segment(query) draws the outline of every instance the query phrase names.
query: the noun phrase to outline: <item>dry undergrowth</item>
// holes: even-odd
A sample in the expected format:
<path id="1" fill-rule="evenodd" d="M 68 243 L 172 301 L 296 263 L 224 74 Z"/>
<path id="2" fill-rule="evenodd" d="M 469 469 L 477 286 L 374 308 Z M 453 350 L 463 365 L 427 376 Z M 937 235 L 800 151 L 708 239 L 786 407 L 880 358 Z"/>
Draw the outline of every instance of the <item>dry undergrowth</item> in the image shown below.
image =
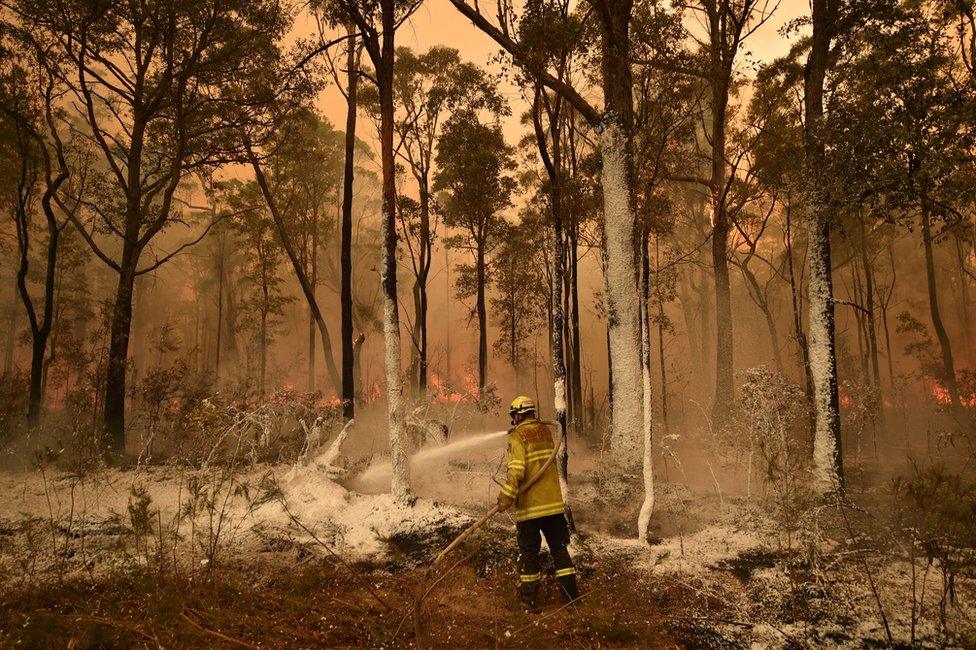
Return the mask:
<path id="1" fill-rule="evenodd" d="M 297 545 L 285 550 L 269 550 L 249 559 L 235 558 L 203 575 L 187 578 L 147 569 L 121 571 L 92 581 L 81 577 L 65 582 L 6 592 L 0 601 L 0 646 L 47 647 L 298 647 L 399 646 L 415 645 L 412 624 L 405 617 L 422 568 L 394 573 L 379 566 L 357 566 L 356 572 L 319 555 L 311 546 Z M 633 573 L 623 562 L 606 561 L 582 571 L 585 597 L 576 604 L 563 607 L 551 577 L 545 584 L 542 614 L 523 614 L 515 600 L 514 540 L 496 530 L 469 548 L 467 559 L 435 591 L 425 605 L 426 634 L 429 647 L 552 647 L 566 644 L 587 647 L 674 647 L 714 636 L 701 621 L 681 619 L 679 611 L 667 612 L 666 603 L 680 604 L 680 586 L 648 580 Z M 366 587 L 367 582 L 390 607 L 389 611 Z"/>

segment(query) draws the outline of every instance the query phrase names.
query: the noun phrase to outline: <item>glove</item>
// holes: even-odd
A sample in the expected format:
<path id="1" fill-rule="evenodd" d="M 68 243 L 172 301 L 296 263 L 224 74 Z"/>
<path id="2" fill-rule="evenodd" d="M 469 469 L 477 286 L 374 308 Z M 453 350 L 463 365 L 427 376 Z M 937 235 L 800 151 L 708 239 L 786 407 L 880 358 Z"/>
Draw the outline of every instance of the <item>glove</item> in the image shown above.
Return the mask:
<path id="1" fill-rule="evenodd" d="M 513 505 L 514 499 L 503 494 L 499 494 L 497 501 L 499 512 L 503 512 Z"/>

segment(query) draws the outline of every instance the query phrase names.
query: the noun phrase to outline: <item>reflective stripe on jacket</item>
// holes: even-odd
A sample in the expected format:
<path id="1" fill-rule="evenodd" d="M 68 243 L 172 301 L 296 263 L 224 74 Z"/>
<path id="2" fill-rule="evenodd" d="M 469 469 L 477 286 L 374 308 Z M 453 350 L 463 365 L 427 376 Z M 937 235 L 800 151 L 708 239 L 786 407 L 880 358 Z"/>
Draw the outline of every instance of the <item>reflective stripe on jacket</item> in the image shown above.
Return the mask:
<path id="1" fill-rule="evenodd" d="M 547 426 L 535 419 L 527 419 L 511 430 L 508 437 L 507 480 L 500 492 L 504 495 L 516 499 L 516 521 L 522 521 L 565 512 L 555 462 L 550 465 L 542 476 L 525 494 L 518 496 L 519 487 L 538 473 L 552 453 L 554 446 L 551 432 Z"/>

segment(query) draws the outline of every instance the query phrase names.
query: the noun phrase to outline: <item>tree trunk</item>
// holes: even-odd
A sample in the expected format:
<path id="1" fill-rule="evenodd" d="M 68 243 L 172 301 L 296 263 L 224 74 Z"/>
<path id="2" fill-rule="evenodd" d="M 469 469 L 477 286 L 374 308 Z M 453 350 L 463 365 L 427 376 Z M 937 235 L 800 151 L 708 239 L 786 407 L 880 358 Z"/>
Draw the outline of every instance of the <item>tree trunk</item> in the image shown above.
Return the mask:
<path id="1" fill-rule="evenodd" d="M 895 384 L 895 377 L 893 367 L 893 354 L 889 327 L 887 315 L 887 304 L 882 304 L 881 312 L 882 320 L 882 327 L 885 335 L 886 355 L 887 366 L 890 389 L 893 395 L 896 391 Z"/>
<path id="2" fill-rule="evenodd" d="M 217 272 L 218 278 L 218 288 L 216 329 L 215 346 L 215 383 L 218 383 L 220 378 L 220 368 L 223 319 L 224 281 L 224 263 L 223 250 L 221 249 Z"/>
<path id="3" fill-rule="evenodd" d="M 340 298 L 342 365 L 341 394 L 344 421 L 354 419 L 356 387 L 353 342 L 352 257 L 352 215 L 357 109 L 358 71 L 358 50 L 355 36 L 356 26 L 350 22 L 346 27 L 348 38 L 347 61 L 347 106 L 341 228 L 341 247 L 340 256 L 341 278 Z"/>
<path id="4" fill-rule="evenodd" d="M 668 393 L 667 386 L 668 384 L 666 366 L 665 345 L 664 339 L 665 331 L 663 323 L 663 309 L 660 309 L 660 315 L 661 319 L 658 326 L 659 342 L 659 354 L 661 385 L 661 414 L 663 433 L 664 437 L 669 434 L 669 416 Z"/>
<path id="5" fill-rule="evenodd" d="M 577 405 L 573 399 L 573 388 L 570 380 L 569 369 L 572 364 L 572 340 L 570 328 L 570 316 L 572 309 L 570 302 L 571 291 L 568 267 L 569 263 L 568 254 L 568 238 L 566 234 L 565 219 L 561 230 L 561 249 L 563 257 L 563 269 L 562 276 L 563 284 L 561 293 L 563 304 L 562 324 L 563 328 L 563 350 L 564 366 L 566 370 L 566 408 L 567 430 L 575 434 L 576 411 Z"/>
<path id="6" fill-rule="evenodd" d="M 884 404 L 880 371 L 879 352 L 875 308 L 875 296 L 874 273 L 868 250 L 868 246 L 863 219 L 858 219 L 861 243 L 861 261 L 865 274 L 865 299 L 867 339 L 873 381 L 875 388 L 875 393 L 872 406 L 878 427 L 882 430 L 884 429 Z"/>
<path id="7" fill-rule="evenodd" d="M 748 257 L 739 267 L 747 283 L 754 301 L 763 315 L 770 338 L 771 350 L 777 370 L 780 375 L 785 375 L 785 368 L 778 344 L 778 332 L 773 314 L 759 281 L 749 267 Z"/>
<path id="8" fill-rule="evenodd" d="M 893 293 L 897 275 L 894 256 L 893 245 L 889 240 L 887 249 L 891 272 L 891 282 L 888 288 L 886 299 L 882 303 L 882 321 L 885 335 L 886 355 L 890 388 L 893 394 L 896 392 L 895 377 L 893 368 L 894 362 L 893 358 L 894 354 L 891 342 L 890 331 L 887 314 L 888 314 L 888 308 Z"/>
<path id="9" fill-rule="evenodd" d="M 30 261 L 30 220 L 27 210 L 27 194 L 26 189 L 28 161 L 31 149 L 26 140 L 19 138 L 22 144 L 20 160 L 21 172 L 17 188 L 17 201 L 15 219 L 19 252 L 19 265 L 16 276 L 17 288 L 27 313 L 32 339 L 32 347 L 27 416 L 28 426 L 33 429 L 39 424 L 41 406 L 43 398 L 45 369 L 45 354 L 52 327 L 56 294 L 57 260 L 60 230 L 53 209 L 52 202 L 61 184 L 68 179 L 69 173 L 58 148 L 60 167 L 59 174 L 52 179 L 48 152 L 44 149 L 46 187 L 41 199 L 47 227 L 48 239 L 45 258 L 42 313 L 38 316 L 27 286 L 27 279 Z"/>
<path id="10" fill-rule="evenodd" d="M 550 280 L 550 347 L 553 377 L 555 417 L 559 425 L 561 434 L 567 431 L 567 388 L 566 384 L 564 291 L 565 275 L 565 244 L 563 230 L 561 185 L 559 177 L 558 138 L 558 106 L 550 115 L 550 132 L 554 155 L 549 155 L 547 138 L 541 121 L 542 101 L 542 88 L 537 88 L 532 114 L 537 145 L 550 181 L 551 225 L 549 233 L 553 264 Z M 568 441 L 561 446 L 557 460 L 557 471 L 566 508 L 565 513 L 570 530 L 575 532 L 575 526 L 569 501 L 568 470 Z"/>
<path id="11" fill-rule="evenodd" d="M 579 323 L 578 255 L 578 224 L 573 223 L 569 238 L 569 273 L 571 278 L 570 287 L 570 346 L 569 385 L 574 406 L 572 428 L 576 432 L 580 431 L 583 420 L 583 401 L 581 371 L 581 347 Z"/>
<path id="12" fill-rule="evenodd" d="M 712 257 L 715 309 L 715 339 L 716 345 L 715 390 L 712 408 L 713 426 L 717 429 L 724 427 L 728 421 L 733 398 L 733 353 L 731 291 L 728 263 L 728 240 L 730 225 L 726 207 L 725 191 L 727 179 L 726 140 L 726 111 L 729 91 L 725 74 L 715 52 L 713 56 L 712 85 L 712 138 L 711 174 L 709 189 L 712 214 Z"/>
<path id="13" fill-rule="evenodd" d="M 629 25 L 632 5 L 627 1 L 608 2 L 602 8 L 601 19 L 603 26 L 602 78 L 605 112 L 601 126 L 602 183 L 604 207 L 604 240 L 605 290 L 610 360 L 611 450 L 621 467 L 633 466 L 639 463 L 643 416 L 643 396 L 640 358 L 641 348 L 635 239 L 636 218 L 633 193 L 633 153 L 632 142 L 633 120 L 632 80 L 629 56 Z"/>
<path id="14" fill-rule="evenodd" d="M 278 207 L 259 162 L 251 149 L 250 142 L 245 142 L 247 152 L 258 183 L 277 229 L 280 241 L 291 263 L 292 268 L 298 280 L 311 313 L 318 327 L 323 347 L 323 351 L 329 376 L 333 387 L 337 389 L 340 385 L 339 374 L 333 359 L 331 341 L 327 326 L 322 315 L 314 292 L 314 288 L 304 270 L 302 263 L 288 234 L 285 224 L 285 220 Z"/>
<path id="15" fill-rule="evenodd" d="M 922 228 L 922 234 L 925 257 L 930 313 L 936 335 L 940 345 L 945 385 L 948 391 L 953 412 L 957 413 L 961 407 L 960 398 L 949 337 L 942 321 L 938 299 L 931 231 L 930 213 L 927 201 L 923 199 L 921 208 Z"/>
<path id="16" fill-rule="evenodd" d="M 13 371 L 13 361 L 16 344 L 17 316 L 19 312 L 16 303 L 18 292 L 16 281 L 13 285 L 13 293 L 10 304 L 4 363 L 3 378 L 9 378 Z"/>
<path id="17" fill-rule="evenodd" d="M 260 332 L 260 343 L 259 390 L 261 396 L 265 395 L 266 391 L 267 359 L 267 322 L 268 318 L 267 297 L 265 294 L 265 305 L 262 309 L 261 315 Z"/>
<path id="18" fill-rule="evenodd" d="M 973 327 L 971 321 L 971 312 L 969 290 L 969 284 L 974 278 L 969 277 L 969 273 L 966 263 L 966 254 L 963 249 L 963 240 L 958 232 L 953 236 L 956 252 L 959 272 L 960 295 L 959 310 L 960 322 L 962 327 L 965 349 L 972 350 L 972 343 Z"/>
<path id="19" fill-rule="evenodd" d="M 450 253 L 448 248 L 444 245 L 445 268 L 445 341 L 445 375 L 442 381 L 450 383 L 452 374 L 451 355 L 452 351 L 451 336 L 451 291 L 450 268 Z"/>
<path id="20" fill-rule="evenodd" d="M 793 252 L 791 207 L 786 212 L 785 241 L 785 250 L 790 288 L 794 334 L 803 364 L 805 393 L 808 404 L 813 404 L 813 385 L 810 368 L 809 352 L 807 338 L 802 326 L 802 320 L 800 298 L 800 290 L 797 284 Z"/>
<path id="21" fill-rule="evenodd" d="M 487 322 L 485 293 L 486 273 L 485 263 L 484 244 L 479 240 L 477 244 L 476 257 L 476 311 L 478 326 L 478 383 L 479 395 L 483 394 L 487 384 Z"/>
<path id="22" fill-rule="evenodd" d="M 643 542 L 647 542 L 649 526 L 654 504 L 653 449 L 653 441 L 651 370 L 651 344 L 649 310 L 649 271 L 650 273 L 647 233 L 643 232 L 641 237 L 640 262 L 640 316 L 641 338 L 641 368 L 643 395 L 643 417 L 642 421 L 643 447 L 642 467 L 644 495 L 638 518 L 638 539 Z"/>
<path id="23" fill-rule="evenodd" d="M 417 344 L 417 386 L 421 394 L 426 394 L 428 382 L 428 334 L 427 323 L 428 301 L 428 280 L 431 263 L 432 243 L 430 224 L 430 196 L 427 177 L 422 177 L 419 182 L 420 188 L 420 238 L 418 268 L 418 273 L 415 282 L 415 318 L 414 327 Z"/>
<path id="24" fill-rule="evenodd" d="M 238 321 L 237 317 L 238 313 L 236 286 L 230 282 L 230 279 L 225 268 L 224 290 L 226 295 L 225 312 L 225 321 L 222 326 L 226 328 L 225 333 L 225 341 L 223 344 L 223 349 L 227 354 L 225 355 L 232 364 L 238 362 L 240 351 L 237 341 Z"/>
<path id="25" fill-rule="evenodd" d="M 116 455 L 122 457 L 125 453 L 125 404 L 127 364 L 132 318 L 132 304 L 134 288 L 136 259 L 128 244 L 125 244 L 111 319 L 110 336 L 106 374 L 103 420 L 111 451 Z"/>
<path id="26" fill-rule="evenodd" d="M 825 194 L 824 164 L 825 150 L 821 135 L 823 112 L 823 91 L 836 6 L 829 0 L 812 0 L 812 19 L 813 33 L 810 52 L 804 73 L 805 87 L 805 122 L 804 141 L 808 180 L 808 202 L 811 220 L 810 228 L 808 297 L 809 303 L 809 349 L 814 392 L 815 423 L 813 453 L 815 487 L 822 494 L 843 488 L 843 471 L 835 339 L 835 320 L 832 288 L 830 242 L 831 218 L 828 198 Z"/>
<path id="27" fill-rule="evenodd" d="M 310 308 L 309 310 L 308 329 L 308 372 L 307 383 L 309 392 L 315 391 L 315 373 L 316 369 L 315 360 L 315 320 Z M 317 273 L 318 227 L 318 220 L 317 215 L 313 221 L 313 228 L 311 240 L 311 250 L 309 251 L 310 261 L 310 281 L 314 292 L 318 282 Z"/>
<path id="28" fill-rule="evenodd" d="M 396 262 L 397 237 L 396 224 L 396 173 L 394 145 L 394 96 L 393 92 L 394 58 L 395 0 L 381 0 L 382 26 L 382 49 L 378 60 L 374 60 L 378 85 L 381 114 L 380 140 L 382 164 L 383 213 L 382 281 L 384 300 L 384 339 L 392 477 L 391 488 L 394 498 L 399 501 L 406 500 L 410 495 L 409 473 L 405 445 L 402 396 L 401 351 L 398 312 Z"/>

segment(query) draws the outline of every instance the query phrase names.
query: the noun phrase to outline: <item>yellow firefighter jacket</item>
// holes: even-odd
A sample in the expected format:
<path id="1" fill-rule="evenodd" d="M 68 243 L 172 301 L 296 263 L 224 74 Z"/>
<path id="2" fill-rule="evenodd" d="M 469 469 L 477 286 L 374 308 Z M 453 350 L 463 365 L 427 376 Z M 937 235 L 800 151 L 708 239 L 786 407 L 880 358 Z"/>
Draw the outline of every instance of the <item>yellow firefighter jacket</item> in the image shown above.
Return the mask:
<path id="1" fill-rule="evenodd" d="M 501 489 L 502 495 L 516 499 L 515 508 L 516 521 L 522 521 L 565 512 L 555 462 L 548 467 L 543 475 L 525 494 L 518 496 L 519 487 L 535 475 L 542 467 L 553 451 L 554 443 L 549 428 L 538 420 L 530 418 L 522 422 L 509 432 L 508 443 L 507 483 Z"/>

